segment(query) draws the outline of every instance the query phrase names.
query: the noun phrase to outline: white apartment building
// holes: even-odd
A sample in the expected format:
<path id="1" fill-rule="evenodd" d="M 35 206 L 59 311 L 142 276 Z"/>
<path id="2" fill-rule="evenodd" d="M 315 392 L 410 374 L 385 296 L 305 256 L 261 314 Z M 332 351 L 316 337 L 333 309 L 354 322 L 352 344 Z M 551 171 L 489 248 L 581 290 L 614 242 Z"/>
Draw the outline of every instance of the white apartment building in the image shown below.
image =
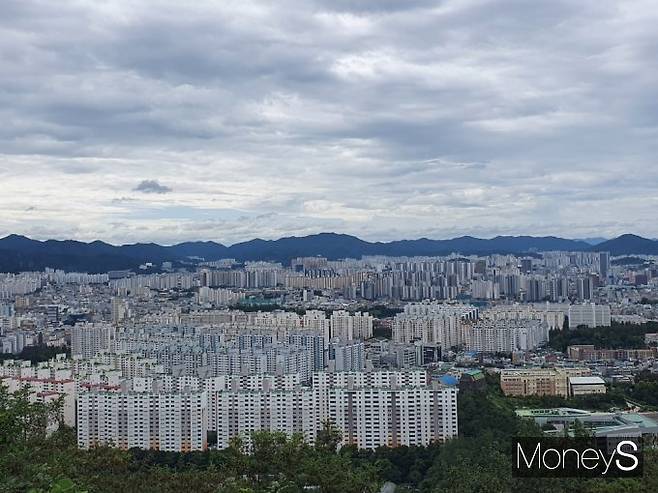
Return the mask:
<path id="1" fill-rule="evenodd" d="M 232 438 L 239 436 L 248 447 L 251 439 L 251 433 L 258 431 L 274 431 L 286 433 L 287 435 L 302 434 L 307 441 L 312 442 L 319 428 L 319 417 L 315 406 L 313 393 L 300 387 L 295 389 L 281 390 L 274 388 L 264 388 L 260 390 L 233 390 L 214 393 L 211 397 L 211 415 L 215 418 L 214 429 L 217 433 L 219 449 L 228 447 Z"/>
<path id="2" fill-rule="evenodd" d="M 473 279 L 470 284 L 472 297 L 476 299 L 485 299 L 489 300 L 494 299 L 500 299 L 500 285 L 491 280 L 483 280 Z"/>
<path id="3" fill-rule="evenodd" d="M 423 301 L 406 304 L 403 311 L 405 315 L 419 316 L 436 315 L 451 315 L 458 316 L 464 319 L 474 320 L 478 318 L 478 308 L 472 305 L 455 303 L 447 303 L 436 301 Z"/>
<path id="4" fill-rule="evenodd" d="M 372 449 L 380 446 L 425 445 L 435 441 L 444 441 L 457 435 L 457 389 L 429 383 L 428 376 L 424 370 L 338 373 L 318 373 L 314 375 L 313 388 L 322 423 L 328 417 L 343 433 L 343 444 L 353 444 L 360 448 Z"/>
<path id="5" fill-rule="evenodd" d="M 112 342 L 114 338 L 115 330 L 111 325 L 103 324 L 94 324 L 84 323 L 82 324 L 76 324 L 71 331 L 71 353 L 72 357 L 92 358 L 102 353 L 109 352 L 112 348 Z"/>
<path id="6" fill-rule="evenodd" d="M 365 340 L 371 338 L 373 334 L 373 322 L 374 318 L 366 312 L 355 312 L 352 316 L 349 312 L 342 310 L 332 312 L 330 320 L 332 338 L 340 338 L 344 340 L 362 339 Z"/>
<path id="7" fill-rule="evenodd" d="M 133 447 L 165 451 L 184 452 L 205 450 L 207 446 L 208 414 L 207 415 L 208 400 L 206 392 L 144 392 L 114 390 L 92 390 L 78 394 L 77 427 L 78 448 L 87 449 L 97 446 L 112 446 L 124 449 L 128 449 Z"/>
<path id="8" fill-rule="evenodd" d="M 343 433 L 342 443 L 373 449 L 380 446 L 425 445 L 435 441 L 444 441 L 457 435 L 457 392 L 455 388 L 429 385 L 426 372 L 419 370 L 394 372 L 315 373 L 312 387 L 298 387 L 264 386 L 260 389 L 237 389 L 216 392 L 210 395 L 211 415 L 215 417 L 219 448 L 227 447 L 232 437 L 240 436 L 248 445 L 251 432 L 263 430 L 283 432 L 287 434 L 301 433 L 311 444 L 328 419 Z"/>
<path id="9" fill-rule="evenodd" d="M 540 320 L 532 319 L 504 320 L 482 320 L 472 325 L 467 326 L 465 333 L 465 342 L 467 349 L 471 351 L 484 352 L 512 353 L 518 351 L 532 350 L 548 341 L 549 333 L 548 326 Z"/>
<path id="10" fill-rule="evenodd" d="M 329 367 L 330 371 L 342 372 L 345 371 L 361 371 L 365 368 L 366 360 L 365 345 L 363 341 L 342 341 L 336 338 L 329 346 Z"/>
<path id="11" fill-rule="evenodd" d="M 540 320 L 546 324 L 550 330 L 562 330 L 566 314 L 562 305 L 555 305 L 547 304 L 523 304 L 499 305 L 491 307 L 481 313 L 482 318 L 493 320 L 511 320 L 534 319 Z"/>
<path id="12" fill-rule="evenodd" d="M 438 344 L 445 348 L 458 346 L 464 343 L 464 323 L 461 317 L 457 315 L 448 315 L 432 314 L 423 316 L 400 314 L 394 318 L 392 326 L 392 335 L 393 341 L 401 343 L 409 343 L 417 341 L 428 343 Z"/>
<path id="13" fill-rule="evenodd" d="M 117 324 L 121 322 L 129 316 L 129 310 L 126 301 L 120 298 L 113 298 L 111 303 L 112 313 L 112 323 Z"/>
<path id="14" fill-rule="evenodd" d="M 239 302 L 245 298 L 245 292 L 237 292 L 227 289 L 217 288 L 219 289 L 213 289 L 206 286 L 203 286 L 199 288 L 196 298 L 199 304 L 210 303 L 217 305 L 227 305 Z"/>
<path id="15" fill-rule="evenodd" d="M 582 325 L 589 327 L 611 326 L 611 313 L 609 305 L 598 305 L 594 303 L 584 303 L 582 304 L 575 304 L 570 306 L 568 312 L 569 326 L 570 330 Z"/>
<path id="16" fill-rule="evenodd" d="M 442 442 L 457 435 L 457 410 L 456 406 L 457 388 L 432 386 L 425 387 L 379 388 L 332 388 L 328 390 L 329 419 L 343 432 L 343 444 L 355 445 L 359 448 L 372 449 L 382 446 L 401 446 L 426 445 L 437 441 Z"/>

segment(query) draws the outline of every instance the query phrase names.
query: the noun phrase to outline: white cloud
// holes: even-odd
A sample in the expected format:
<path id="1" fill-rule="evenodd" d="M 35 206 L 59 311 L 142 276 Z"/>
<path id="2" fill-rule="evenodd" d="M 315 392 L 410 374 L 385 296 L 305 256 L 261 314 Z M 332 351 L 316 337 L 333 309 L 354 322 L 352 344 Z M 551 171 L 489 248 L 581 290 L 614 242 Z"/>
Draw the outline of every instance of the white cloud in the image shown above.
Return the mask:
<path id="1" fill-rule="evenodd" d="M 141 4 L 127 1 L 50 3 L 37 0 L 7 0 L 0 6 L 0 232 L 118 242 L 211 239 L 227 242 L 333 230 L 373 239 L 509 234 L 556 234 L 568 236 L 606 236 L 628 231 L 658 237 L 654 218 L 658 121 L 658 69 L 653 61 L 658 44 L 658 8 L 652 1 L 483 1 L 383 0 L 359 2 L 318 0 L 196 2 L 189 4 L 165 0 Z M 141 193 L 133 189 L 144 180 L 153 180 L 170 193 Z"/>

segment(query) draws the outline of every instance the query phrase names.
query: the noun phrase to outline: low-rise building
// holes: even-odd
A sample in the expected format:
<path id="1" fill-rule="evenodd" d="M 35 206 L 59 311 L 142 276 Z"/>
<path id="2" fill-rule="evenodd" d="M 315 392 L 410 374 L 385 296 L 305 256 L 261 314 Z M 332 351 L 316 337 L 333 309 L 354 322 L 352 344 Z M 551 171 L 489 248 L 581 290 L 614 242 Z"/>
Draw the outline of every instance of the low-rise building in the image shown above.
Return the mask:
<path id="1" fill-rule="evenodd" d="M 573 427 L 577 421 L 591 432 L 595 437 L 602 437 L 614 439 L 625 438 L 642 438 L 649 441 L 654 441 L 658 435 L 658 423 L 654 417 L 647 414 L 620 412 L 592 412 L 584 410 L 568 408 L 556 408 L 552 409 L 521 409 L 516 411 L 517 415 L 523 418 L 533 419 L 544 431 L 547 435 L 564 436 L 565 429 L 569 434 L 573 434 Z"/>
<path id="2" fill-rule="evenodd" d="M 545 395 L 567 397 L 569 396 L 569 378 L 583 376 L 591 376 L 591 370 L 587 368 L 529 368 L 525 369 L 508 369 L 500 371 L 500 382 L 501 388 L 504 394 L 510 396 L 516 396 Z"/>
<path id="3" fill-rule="evenodd" d="M 0 385 L 7 387 L 8 391 L 13 393 L 22 389 L 27 389 L 29 393 L 29 397 L 32 402 L 41 402 L 45 403 L 62 400 L 61 414 L 54 419 L 50 426 L 51 429 L 55 428 L 59 419 L 68 426 L 75 426 L 75 410 L 76 388 L 75 381 L 71 379 L 42 378 L 18 376 L 0 376 Z"/>
<path id="4" fill-rule="evenodd" d="M 601 377 L 593 376 L 571 376 L 569 379 L 569 395 L 574 397 L 582 395 L 601 394 L 606 394 L 606 389 L 605 382 Z"/>
<path id="5" fill-rule="evenodd" d="M 594 345 L 572 345 L 567 347 L 567 357 L 572 360 L 579 361 L 609 361 L 646 360 L 655 358 L 657 353 L 657 348 L 637 349 L 596 349 Z"/>

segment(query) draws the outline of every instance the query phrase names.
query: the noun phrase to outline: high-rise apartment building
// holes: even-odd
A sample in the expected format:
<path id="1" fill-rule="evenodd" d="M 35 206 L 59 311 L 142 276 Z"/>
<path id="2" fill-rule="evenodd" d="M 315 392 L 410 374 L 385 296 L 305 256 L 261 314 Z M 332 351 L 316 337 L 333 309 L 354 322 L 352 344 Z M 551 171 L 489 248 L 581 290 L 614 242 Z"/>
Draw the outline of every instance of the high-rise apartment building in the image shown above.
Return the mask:
<path id="1" fill-rule="evenodd" d="M 115 330 L 111 325 L 82 323 L 74 325 L 71 331 L 71 353 L 72 357 L 92 358 L 102 353 L 110 351 L 112 342 L 114 338 Z"/>
<path id="2" fill-rule="evenodd" d="M 583 301 L 588 301 L 592 299 L 593 293 L 593 282 L 592 278 L 588 276 L 589 277 L 581 277 L 576 280 L 576 286 L 577 296 L 578 300 Z"/>
<path id="3" fill-rule="evenodd" d="M 600 278 L 606 285 L 609 274 L 610 268 L 610 252 L 599 252 L 599 272 Z"/>
<path id="4" fill-rule="evenodd" d="M 486 319 L 465 327 L 465 345 L 470 350 L 480 352 L 505 353 L 509 354 L 518 351 L 525 351 L 534 349 L 548 341 L 548 324 L 538 319 L 490 320 Z"/>
<path id="5" fill-rule="evenodd" d="M 568 312 L 569 328 L 572 329 L 582 326 L 592 327 L 611 326 L 611 311 L 609 305 L 600 305 L 593 303 L 584 303 L 582 304 L 575 304 L 570 306 Z"/>
<path id="6" fill-rule="evenodd" d="M 300 433 L 312 444 L 327 420 L 342 432 L 342 443 L 370 449 L 381 446 L 424 445 L 437 441 L 443 441 L 457 436 L 457 392 L 455 388 L 428 384 L 426 372 L 421 370 L 399 372 L 375 372 L 315 373 L 312 387 L 282 388 L 278 386 L 264 386 L 259 390 L 235 388 L 211 396 L 219 447 L 226 447 L 232 437 L 239 436 L 248 443 L 250 433 L 259 430 L 280 431 L 287 434 Z"/>
<path id="7" fill-rule="evenodd" d="M 331 329 L 331 337 L 345 340 L 362 339 L 368 339 L 372 337 L 373 331 L 373 317 L 367 313 L 357 312 L 353 314 L 343 310 L 333 312 L 330 319 Z"/>
<path id="8" fill-rule="evenodd" d="M 143 392 L 125 391 L 115 388 L 83 392 L 78 395 L 77 417 L 76 421 L 78 448 L 87 449 L 97 446 L 112 446 L 124 449 L 137 448 L 176 452 L 200 451 L 207 449 L 207 431 L 208 427 L 207 404 L 208 400 L 206 392 Z"/>

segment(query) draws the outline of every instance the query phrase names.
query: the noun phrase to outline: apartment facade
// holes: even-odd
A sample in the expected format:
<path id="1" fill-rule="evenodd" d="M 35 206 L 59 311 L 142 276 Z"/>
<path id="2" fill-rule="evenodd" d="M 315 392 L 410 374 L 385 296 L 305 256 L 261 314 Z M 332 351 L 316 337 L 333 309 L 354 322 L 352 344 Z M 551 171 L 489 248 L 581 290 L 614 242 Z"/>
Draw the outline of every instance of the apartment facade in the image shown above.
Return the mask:
<path id="1" fill-rule="evenodd" d="M 115 330 L 110 324 L 93 324 L 85 323 L 81 324 L 76 324 L 71 331 L 71 356 L 88 359 L 96 356 L 102 353 L 109 352 L 112 348 L 111 344 L 114 337 Z"/>
<path id="2" fill-rule="evenodd" d="M 584 303 L 582 304 L 575 304 L 570 306 L 568 311 L 569 327 L 570 329 L 574 329 L 580 326 L 594 327 L 609 326 L 611 325 L 611 311 L 609 305 L 598 305 L 594 303 Z"/>
<path id="3" fill-rule="evenodd" d="M 330 421 L 342 434 L 342 444 L 371 450 L 380 446 L 423 445 L 452 438 L 457 435 L 457 389 L 434 384 L 429 386 L 426 372 L 421 370 L 393 372 L 366 372 L 314 373 L 312 387 L 294 387 L 268 384 L 259 389 L 233 388 L 229 390 L 212 393 L 209 397 L 211 414 L 217 420 L 209 426 L 217 432 L 219 448 L 227 447 L 233 437 L 240 437 L 246 445 L 250 443 L 250 434 L 255 431 L 278 431 L 291 435 L 295 433 L 302 434 L 308 443 L 313 443 L 326 422 Z"/>
<path id="4" fill-rule="evenodd" d="M 137 392 L 106 388 L 94 389 L 79 394 L 77 402 L 77 439 L 79 448 L 88 449 L 98 446 L 114 446 L 122 449 L 137 448 L 177 452 L 201 451 L 207 448 L 208 417 L 207 410 L 207 394 L 203 392 Z"/>

